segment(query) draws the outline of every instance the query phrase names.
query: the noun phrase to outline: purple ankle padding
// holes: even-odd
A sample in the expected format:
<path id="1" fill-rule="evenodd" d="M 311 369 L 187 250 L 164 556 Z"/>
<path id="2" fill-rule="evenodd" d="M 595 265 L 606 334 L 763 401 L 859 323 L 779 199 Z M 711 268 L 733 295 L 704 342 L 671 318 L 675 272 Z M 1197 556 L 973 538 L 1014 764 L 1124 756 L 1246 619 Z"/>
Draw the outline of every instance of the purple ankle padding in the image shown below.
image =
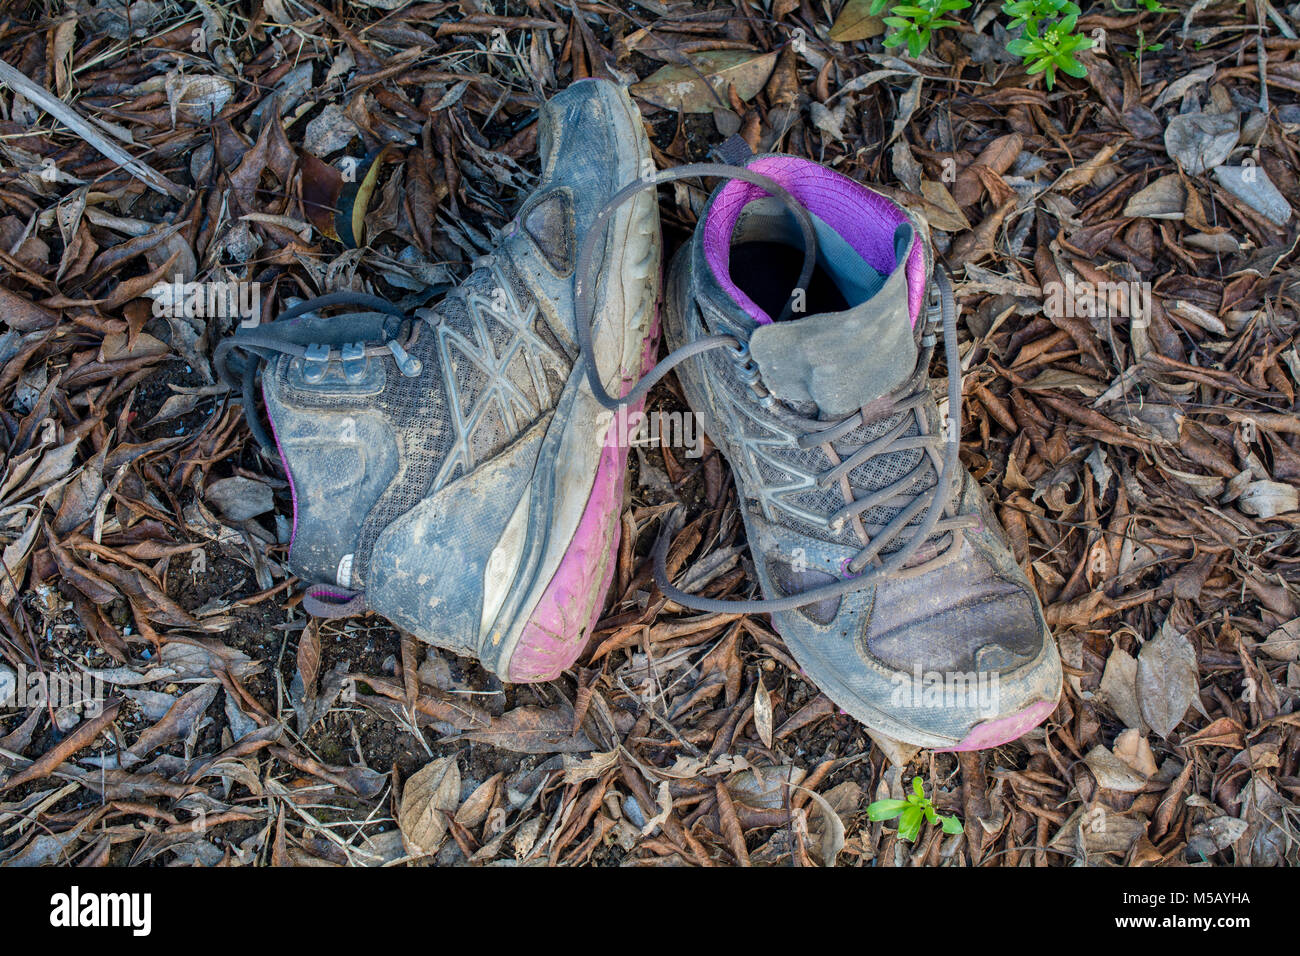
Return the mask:
<path id="1" fill-rule="evenodd" d="M 908 221 L 902 209 L 885 197 L 824 166 L 793 156 L 772 156 L 753 160 L 747 167 L 780 183 L 812 213 L 841 235 L 866 263 L 886 277 L 897 268 L 894 247 L 895 228 Z M 746 295 L 731 278 L 729 264 L 731 239 L 742 209 L 751 202 L 769 194 L 759 186 L 734 179 L 724 185 L 710 207 L 702 235 L 705 258 L 721 287 L 759 324 L 769 324 L 773 319 Z M 910 310 L 913 326 L 922 312 L 926 283 L 924 255 L 920 242 L 916 242 L 906 264 Z"/>
<path id="2" fill-rule="evenodd" d="M 274 419 L 268 413 L 267 418 L 271 427 L 271 432 L 288 481 L 291 493 L 293 517 L 291 536 L 289 547 L 291 553 L 298 525 L 298 498 L 292 474 L 276 430 Z M 266 399 L 266 384 L 263 378 L 262 385 L 264 407 L 269 409 L 269 405 Z"/>

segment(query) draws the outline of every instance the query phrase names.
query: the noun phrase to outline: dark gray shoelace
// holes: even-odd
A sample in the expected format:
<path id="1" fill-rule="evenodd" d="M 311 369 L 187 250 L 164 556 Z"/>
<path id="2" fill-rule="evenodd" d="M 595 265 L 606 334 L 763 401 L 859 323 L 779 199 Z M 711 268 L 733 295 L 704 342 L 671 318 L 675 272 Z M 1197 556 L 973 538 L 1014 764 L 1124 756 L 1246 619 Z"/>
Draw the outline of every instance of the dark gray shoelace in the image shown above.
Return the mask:
<path id="1" fill-rule="evenodd" d="M 905 424 L 861 446 L 818 479 L 827 486 L 870 458 L 907 449 L 924 448 L 923 460 L 909 475 L 860 499 L 852 500 L 828 518 L 833 527 L 883 503 L 906 502 L 894 518 L 876 532 L 847 565 L 848 577 L 783 598 L 755 600 L 719 600 L 694 595 L 676 588 L 667 577 L 666 562 L 667 550 L 682 518 L 681 507 L 675 509 L 654 550 L 654 581 L 665 596 L 677 604 L 702 611 L 728 613 L 767 613 L 793 610 L 861 590 L 881 577 L 901 574 L 923 544 L 937 533 L 974 523 L 960 516 L 940 523 L 943 511 L 951 505 L 959 463 L 959 434 L 955 424 L 942 437 L 931 434 L 903 437 Z M 758 185 L 783 201 L 795 213 L 805 238 L 804 266 L 796 289 L 806 289 L 815 263 L 815 240 L 808 211 L 778 183 L 749 169 L 718 164 L 698 164 L 679 167 L 623 188 L 597 214 L 596 225 L 584 238 L 577 262 L 575 300 L 577 336 L 589 386 L 600 405 L 613 411 L 644 398 L 654 384 L 687 359 L 718 348 L 730 348 L 739 365 L 749 363 L 748 344 L 729 334 L 705 336 L 670 353 L 621 398 L 608 394 L 600 380 L 594 354 L 593 333 L 596 251 L 605 223 L 617 207 L 644 190 L 685 178 L 712 177 L 740 179 Z M 927 399 L 928 380 L 925 372 L 932 349 L 927 349 L 912 382 L 877 415 L 860 410 L 834 423 L 810 422 L 810 429 L 798 442 L 802 449 L 828 444 L 871 422 L 919 408 Z M 961 422 L 961 367 L 957 346 L 956 311 L 950 281 L 937 266 L 933 277 L 939 294 L 941 319 L 948 370 L 948 405 L 950 422 Z M 943 446 L 936 483 L 924 491 L 910 494 L 907 489 L 935 465 L 937 447 Z M 883 549 L 897 543 L 897 549 L 881 559 Z M 909 525 L 924 509 L 926 515 L 916 526 Z M 791 315 L 789 303 L 780 318 Z"/>

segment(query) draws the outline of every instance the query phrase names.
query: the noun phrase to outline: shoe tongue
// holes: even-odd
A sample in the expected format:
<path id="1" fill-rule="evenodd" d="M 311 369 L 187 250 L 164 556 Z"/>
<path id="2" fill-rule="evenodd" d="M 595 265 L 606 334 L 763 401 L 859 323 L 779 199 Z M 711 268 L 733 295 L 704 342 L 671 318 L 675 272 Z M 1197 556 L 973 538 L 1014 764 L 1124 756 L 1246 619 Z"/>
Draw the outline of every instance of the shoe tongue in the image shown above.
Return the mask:
<path id="1" fill-rule="evenodd" d="M 749 340 L 751 354 L 759 369 L 762 383 L 777 398 L 799 410 L 814 405 L 820 418 L 827 420 L 841 419 L 901 386 L 914 372 L 918 358 L 918 348 L 911 317 L 905 264 L 912 244 L 919 239 L 909 230 L 900 230 L 897 266 L 875 293 L 851 309 L 756 326 Z"/>

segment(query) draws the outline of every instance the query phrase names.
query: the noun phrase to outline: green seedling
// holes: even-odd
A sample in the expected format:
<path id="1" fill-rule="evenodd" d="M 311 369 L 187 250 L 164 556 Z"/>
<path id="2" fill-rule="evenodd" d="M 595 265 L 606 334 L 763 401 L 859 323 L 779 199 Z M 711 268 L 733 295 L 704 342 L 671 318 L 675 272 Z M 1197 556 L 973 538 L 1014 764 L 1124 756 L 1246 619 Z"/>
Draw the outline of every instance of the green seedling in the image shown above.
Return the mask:
<path id="1" fill-rule="evenodd" d="M 1136 32 L 1137 41 L 1138 45 L 1136 50 L 1129 55 L 1140 62 L 1143 54 L 1153 52 L 1158 52 L 1164 48 L 1164 43 L 1158 42 L 1147 44 L 1144 31 L 1139 27 Z"/>
<path id="2" fill-rule="evenodd" d="M 932 33 L 942 28 L 958 26 L 960 22 L 944 18 L 945 14 L 965 9 L 971 6 L 970 0 L 915 0 L 914 3 L 896 4 L 889 7 L 889 15 L 882 20 L 889 29 L 883 44 L 888 48 L 906 45 L 910 56 L 919 57 L 929 45 Z M 873 0 L 871 15 L 879 16 L 889 5 L 889 0 Z"/>
<path id="3" fill-rule="evenodd" d="M 962 832 L 964 826 L 957 817 L 938 814 L 929 799 L 925 797 L 922 780 L 918 775 L 912 779 L 912 793 L 904 800 L 881 800 L 871 803 L 867 808 L 868 817 L 873 821 L 883 821 L 901 817 L 898 826 L 899 835 L 904 841 L 915 842 L 924 822 L 941 827 L 944 833 L 953 834 Z"/>
<path id="4" fill-rule="evenodd" d="M 1008 29 L 1022 28 L 1022 35 L 1008 43 L 1008 51 L 1022 58 L 1029 74 L 1043 73 L 1049 90 L 1053 89 L 1057 70 L 1079 78 L 1086 75 L 1086 69 L 1074 55 L 1093 46 L 1093 40 L 1074 31 L 1081 9 L 1069 0 L 1008 0 L 1002 7 L 1003 12 L 1012 18 Z"/>
<path id="5" fill-rule="evenodd" d="M 1138 8 L 1151 13 L 1165 13 L 1174 12 L 1173 8 L 1165 6 L 1160 0 L 1139 0 L 1136 7 L 1128 8 L 1122 7 L 1116 0 L 1112 0 L 1112 5 L 1117 12 L 1124 13 L 1129 13 L 1136 12 Z"/>
<path id="6" fill-rule="evenodd" d="M 1012 18 L 1007 29 L 1012 32 L 1018 27 L 1038 27 L 1045 22 L 1063 19 L 1071 15 L 1077 16 L 1080 12 L 1079 6 L 1070 0 L 1007 0 L 1002 7 L 1002 12 Z"/>

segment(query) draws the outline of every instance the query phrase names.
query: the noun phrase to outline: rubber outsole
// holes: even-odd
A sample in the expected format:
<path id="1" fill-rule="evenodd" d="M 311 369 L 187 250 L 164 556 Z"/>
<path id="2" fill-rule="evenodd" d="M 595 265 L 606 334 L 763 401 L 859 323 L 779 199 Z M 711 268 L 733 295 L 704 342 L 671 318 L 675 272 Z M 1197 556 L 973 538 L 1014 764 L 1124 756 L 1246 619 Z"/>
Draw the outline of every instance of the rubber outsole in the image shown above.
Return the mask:
<path id="1" fill-rule="evenodd" d="M 555 564 L 547 585 L 517 627 L 518 636 L 511 639 L 509 627 L 497 670 L 500 677 L 516 683 L 552 680 L 573 664 L 582 652 L 604 605 L 612 580 L 621 527 L 620 520 L 627 451 L 625 437 L 616 433 L 620 423 L 617 416 L 601 439 L 602 449 L 586 487 L 590 489 L 575 531 L 555 561 L 539 560 L 537 569 Z M 653 358 L 658 338 L 657 305 L 660 273 L 657 204 L 649 193 L 632 201 L 624 216 L 616 216 L 611 228 L 625 257 L 615 269 L 602 269 L 602 275 L 619 277 L 621 295 L 636 297 L 624 306 L 628 314 L 619 374 L 625 390 Z M 637 168 L 651 155 L 638 110 L 623 90 L 623 108 L 638 140 Z M 583 370 L 576 362 L 571 376 L 583 377 Z M 579 386 L 593 403 L 586 383 Z"/>

